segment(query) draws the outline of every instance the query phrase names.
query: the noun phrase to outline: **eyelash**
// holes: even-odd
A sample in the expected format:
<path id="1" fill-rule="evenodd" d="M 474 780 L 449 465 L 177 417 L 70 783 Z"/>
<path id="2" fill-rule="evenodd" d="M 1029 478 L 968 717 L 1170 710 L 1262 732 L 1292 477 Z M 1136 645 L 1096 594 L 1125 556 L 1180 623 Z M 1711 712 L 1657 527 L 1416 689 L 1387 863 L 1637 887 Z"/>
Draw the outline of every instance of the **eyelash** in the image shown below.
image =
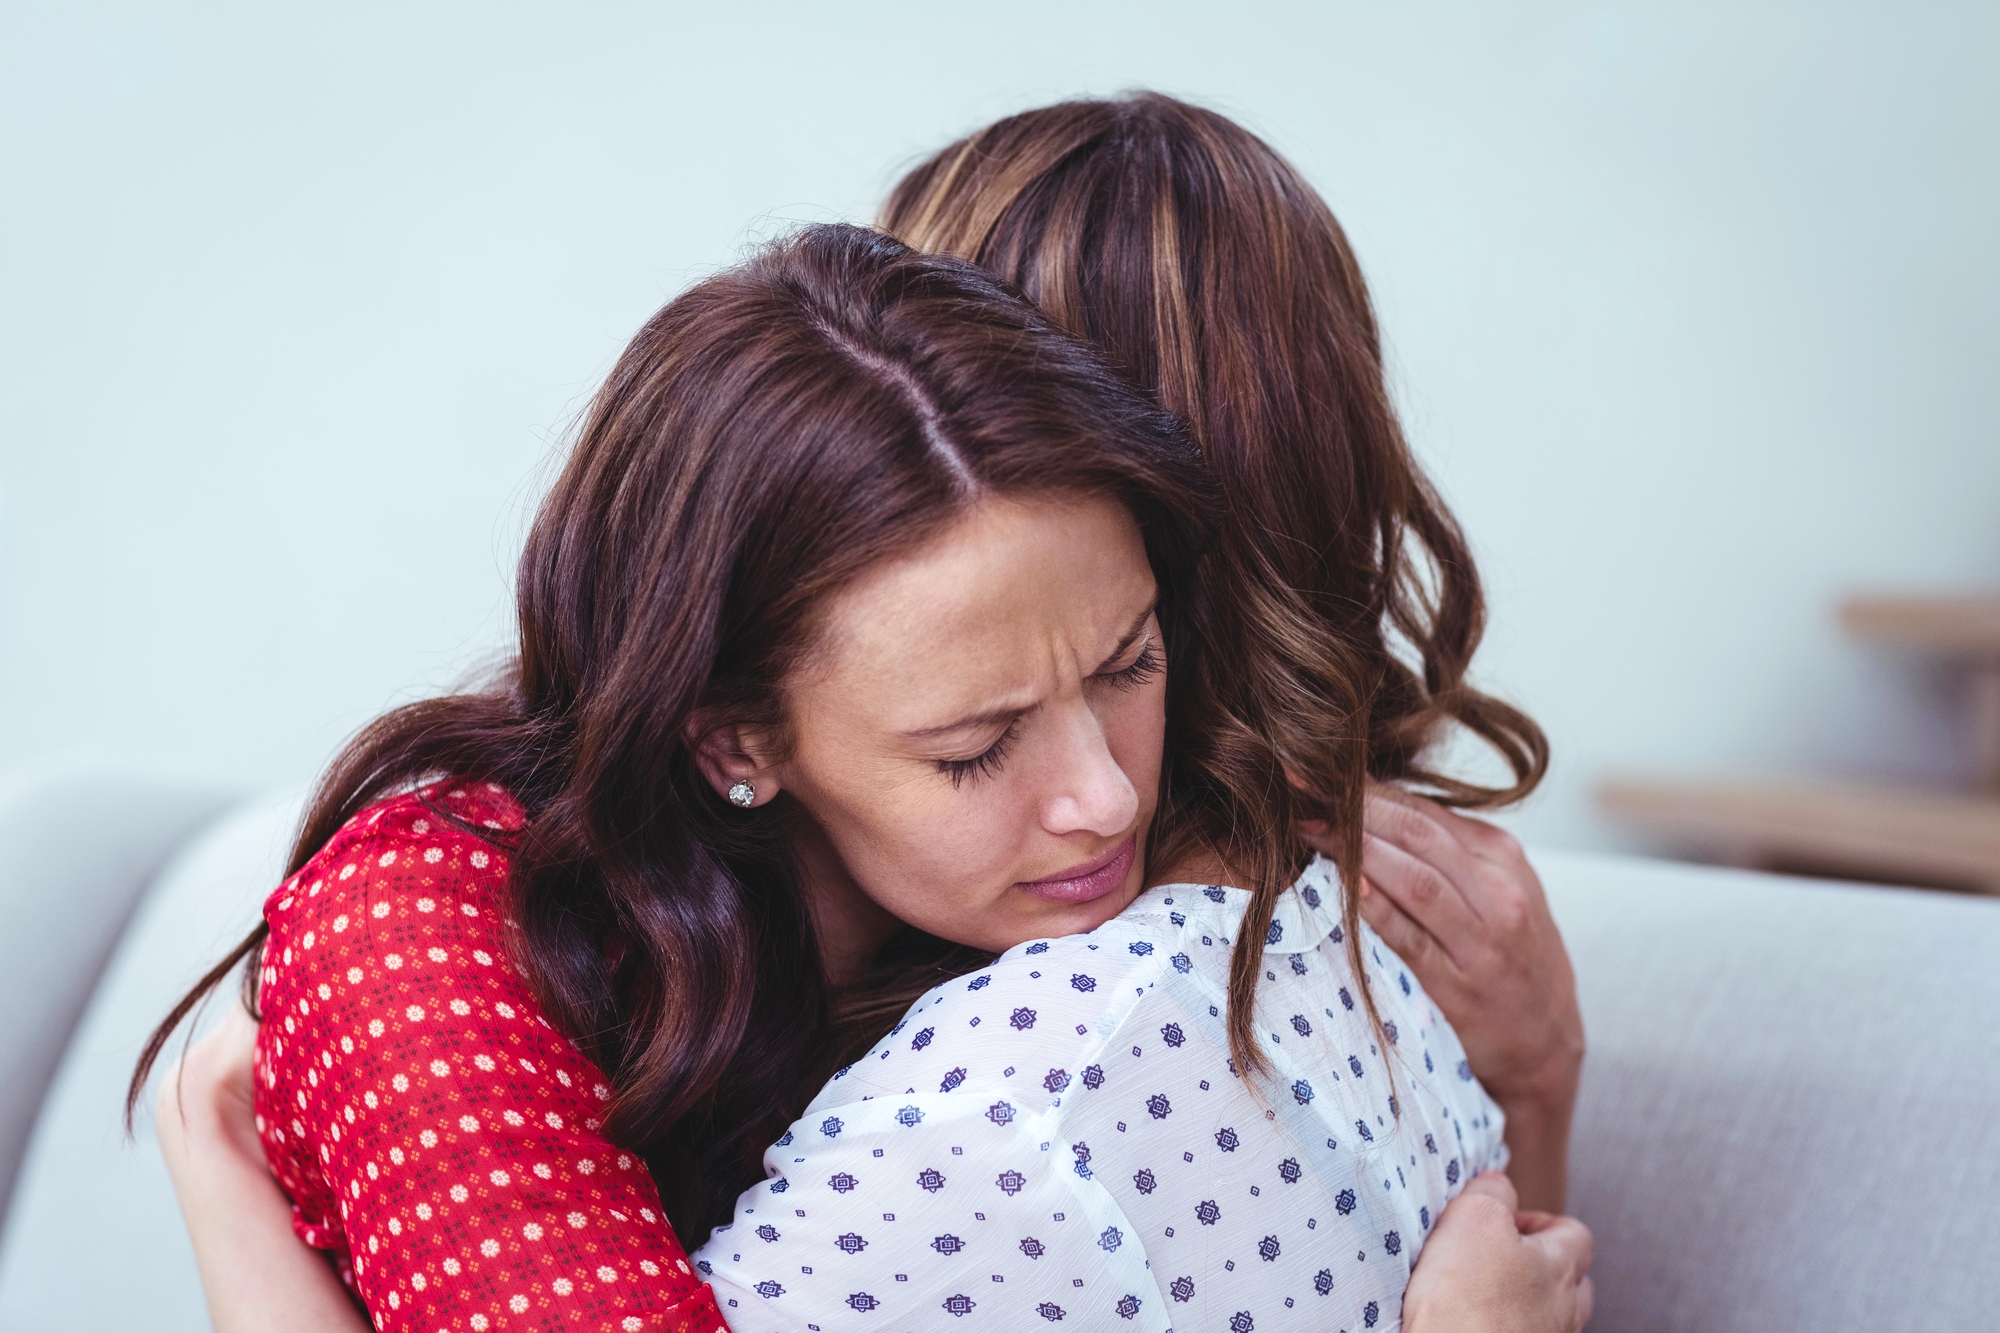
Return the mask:
<path id="1" fill-rule="evenodd" d="M 1116 688 L 1129 690 L 1142 684 L 1160 671 L 1164 665 L 1159 655 L 1156 641 L 1149 639 L 1140 653 L 1129 666 L 1104 678 Z"/>
<path id="2" fill-rule="evenodd" d="M 969 759 L 936 761 L 939 769 L 957 789 L 968 778 L 978 779 L 988 776 L 999 769 L 1017 733 L 1019 722 L 1018 718 L 982 753 Z M 1149 640 L 1136 659 L 1128 667 L 1102 677 L 1116 688 L 1123 690 L 1135 688 L 1160 671 L 1163 665 L 1154 642 Z"/>
<path id="3" fill-rule="evenodd" d="M 938 760 L 938 769 L 948 778 L 956 790 L 966 778 L 982 778 L 998 770 L 1017 733 L 1019 722 L 1016 718 L 986 751 L 967 760 Z"/>

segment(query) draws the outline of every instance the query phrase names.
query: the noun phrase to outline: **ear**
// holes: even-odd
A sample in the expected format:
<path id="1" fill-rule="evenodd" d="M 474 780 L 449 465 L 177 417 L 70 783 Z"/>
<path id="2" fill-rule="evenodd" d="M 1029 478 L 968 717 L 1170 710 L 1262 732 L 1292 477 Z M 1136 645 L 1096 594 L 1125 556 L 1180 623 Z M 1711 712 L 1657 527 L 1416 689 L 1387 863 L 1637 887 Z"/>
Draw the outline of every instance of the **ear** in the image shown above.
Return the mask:
<path id="1" fill-rule="evenodd" d="M 756 792 L 751 808 L 763 805 L 776 796 L 780 788 L 774 765 L 770 761 L 758 729 L 735 724 L 726 724 L 699 731 L 690 727 L 689 741 L 698 768 L 717 793 L 726 799 L 730 789 L 740 782 L 748 782 Z"/>

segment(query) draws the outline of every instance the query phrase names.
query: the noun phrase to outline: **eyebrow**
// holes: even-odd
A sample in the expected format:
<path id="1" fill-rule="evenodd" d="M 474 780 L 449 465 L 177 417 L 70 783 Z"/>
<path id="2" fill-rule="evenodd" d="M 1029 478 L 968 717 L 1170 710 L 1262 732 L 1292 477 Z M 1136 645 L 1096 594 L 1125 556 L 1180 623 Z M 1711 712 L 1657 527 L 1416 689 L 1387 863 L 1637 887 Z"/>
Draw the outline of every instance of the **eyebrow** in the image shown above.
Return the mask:
<path id="1" fill-rule="evenodd" d="M 1029 708 L 1000 708 L 966 716 L 946 724 L 903 732 L 906 739 L 919 740 L 978 727 L 1010 722 L 1028 712 Z M 1098 666 L 1097 671 L 1101 672 L 1106 664 L 1117 660 L 1137 641 L 1157 609 L 1156 600 L 1144 609 L 1130 628 Z"/>

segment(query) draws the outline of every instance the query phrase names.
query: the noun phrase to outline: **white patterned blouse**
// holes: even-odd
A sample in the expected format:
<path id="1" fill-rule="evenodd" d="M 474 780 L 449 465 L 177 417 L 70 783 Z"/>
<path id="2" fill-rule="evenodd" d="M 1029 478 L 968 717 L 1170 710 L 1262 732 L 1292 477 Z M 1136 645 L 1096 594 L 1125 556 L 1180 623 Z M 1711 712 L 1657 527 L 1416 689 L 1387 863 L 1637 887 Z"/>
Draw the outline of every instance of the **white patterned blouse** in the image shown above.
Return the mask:
<path id="1" fill-rule="evenodd" d="M 1478 1171 L 1505 1165 L 1501 1114 L 1471 1074 L 1456 1036 L 1393 952 L 1364 926 L 1362 946 L 1393 1059 L 1377 1048 L 1342 943 L 1337 875 L 1318 858 L 1280 899 L 1265 945 L 1256 1029 L 1272 1071 L 1253 1081 L 1236 1076 L 1223 1023 L 1231 945 L 1250 895 L 1234 888 L 1180 884 L 1148 890 L 1118 917 L 1087 934 L 1020 944 L 984 970 L 935 987 L 863 1059 L 839 1073 L 764 1158 L 767 1174 L 696 1255 L 734 1332 L 1034 1328 L 1067 1321 L 1091 1328 L 1212 1333 L 1394 1329 L 1415 1256 L 1440 1209 Z"/>

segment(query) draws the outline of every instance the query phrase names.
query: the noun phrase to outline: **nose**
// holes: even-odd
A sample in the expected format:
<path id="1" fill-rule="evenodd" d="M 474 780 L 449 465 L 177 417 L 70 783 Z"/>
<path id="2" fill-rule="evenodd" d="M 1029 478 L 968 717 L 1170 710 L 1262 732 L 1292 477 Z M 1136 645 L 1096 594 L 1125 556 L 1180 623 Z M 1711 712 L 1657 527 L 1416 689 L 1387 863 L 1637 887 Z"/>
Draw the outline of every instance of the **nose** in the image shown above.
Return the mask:
<path id="1" fill-rule="evenodd" d="M 1081 831 L 1107 837 L 1123 833 L 1132 825 L 1140 805 L 1135 787 L 1113 755 L 1101 725 L 1091 709 L 1080 702 L 1062 712 L 1060 755 L 1051 794 L 1043 803 L 1042 824 L 1047 831 L 1059 836 Z"/>

